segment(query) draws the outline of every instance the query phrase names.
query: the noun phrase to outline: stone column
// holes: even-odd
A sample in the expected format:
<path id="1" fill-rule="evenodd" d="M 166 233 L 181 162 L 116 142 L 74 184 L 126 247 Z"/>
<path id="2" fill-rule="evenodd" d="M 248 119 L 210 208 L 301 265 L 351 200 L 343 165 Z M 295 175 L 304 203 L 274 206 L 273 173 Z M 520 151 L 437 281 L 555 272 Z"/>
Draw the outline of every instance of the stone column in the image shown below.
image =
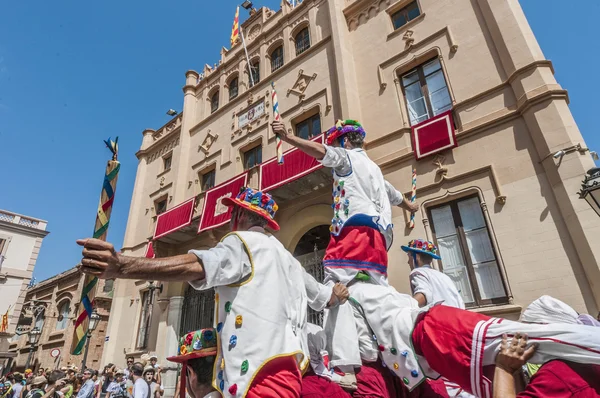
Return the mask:
<path id="1" fill-rule="evenodd" d="M 169 300 L 167 319 L 166 338 L 165 351 L 162 356 L 165 358 L 176 354 L 178 349 L 179 329 L 181 319 L 184 296 L 171 296 Z M 168 398 L 173 397 L 175 392 L 177 379 L 177 366 L 172 363 L 167 363 L 163 365 L 165 369 L 167 369 L 163 376 L 163 383 L 165 390 L 165 397 Z"/>

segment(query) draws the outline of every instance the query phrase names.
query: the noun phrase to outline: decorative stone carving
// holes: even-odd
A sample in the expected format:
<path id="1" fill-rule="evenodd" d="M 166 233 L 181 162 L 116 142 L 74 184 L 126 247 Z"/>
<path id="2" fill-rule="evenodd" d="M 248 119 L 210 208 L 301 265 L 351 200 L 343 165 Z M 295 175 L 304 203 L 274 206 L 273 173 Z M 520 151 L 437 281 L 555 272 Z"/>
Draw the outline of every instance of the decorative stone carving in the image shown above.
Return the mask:
<path id="1" fill-rule="evenodd" d="M 179 144 L 179 137 L 178 137 L 166 144 L 159 149 L 151 153 L 148 157 L 147 163 L 148 162 L 149 163 L 160 157 L 166 153 L 171 150 Z"/>
<path id="2" fill-rule="evenodd" d="M 248 101 L 247 99 L 248 105 L 249 105 L 253 103 L 254 101 L 254 97 L 251 91 L 248 96 Z"/>
<path id="3" fill-rule="evenodd" d="M 292 88 L 287 90 L 287 96 L 293 93 L 299 97 L 299 101 L 304 100 L 306 94 L 304 94 L 308 87 L 311 81 L 316 79 L 317 75 L 316 73 L 311 76 L 304 74 L 304 72 L 301 68 L 299 71 L 298 78 Z"/>
<path id="4" fill-rule="evenodd" d="M 403 38 L 403 39 L 405 42 L 406 47 L 411 47 L 415 40 L 414 36 L 413 38 L 414 33 L 412 30 L 408 30 L 404 33 Z"/>
<path id="5" fill-rule="evenodd" d="M 437 154 L 431 163 L 437 167 L 436 172 L 436 176 L 440 174 L 444 175 L 443 176 L 447 175 L 448 171 L 447 167 L 444 167 L 445 158 L 442 154 Z"/>
<path id="6" fill-rule="evenodd" d="M 213 134 L 212 135 L 211 130 L 208 130 L 205 138 L 202 143 L 198 148 L 199 153 L 201 151 L 207 156 L 208 156 L 210 148 L 217 139 L 218 138 L 218 134 Z"/>
<path id="7" fill-rule="evenodd" d="M 159 184 L 161 188 L 164 186 L 165 182 L 165 178 L 164 176 L 160 178 L 160 180 Z"/>
<path id="8" fill-rule="evenodd" d="M 260 35 L 261 31 L 261 25 L 258 24 L 253 27 L 250 30 L 248 34 L 248 36 L 249 40 L 253 40 L 257 38 Z"/>

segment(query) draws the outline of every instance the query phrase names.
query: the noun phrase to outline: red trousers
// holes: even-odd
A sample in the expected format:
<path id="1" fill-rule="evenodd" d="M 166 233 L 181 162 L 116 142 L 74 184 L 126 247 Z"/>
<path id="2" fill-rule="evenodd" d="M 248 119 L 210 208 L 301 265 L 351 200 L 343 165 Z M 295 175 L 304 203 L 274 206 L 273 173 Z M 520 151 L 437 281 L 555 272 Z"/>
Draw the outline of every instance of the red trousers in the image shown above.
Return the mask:
<path id="1" fill-rule="evenodd" d="M 302 376 L 294 357 L 282 357 L 271 361 L 262 368 L 252 382 L 247 394 L 246 398 L 299 398 L 301 393 L 302 383 Z"/>

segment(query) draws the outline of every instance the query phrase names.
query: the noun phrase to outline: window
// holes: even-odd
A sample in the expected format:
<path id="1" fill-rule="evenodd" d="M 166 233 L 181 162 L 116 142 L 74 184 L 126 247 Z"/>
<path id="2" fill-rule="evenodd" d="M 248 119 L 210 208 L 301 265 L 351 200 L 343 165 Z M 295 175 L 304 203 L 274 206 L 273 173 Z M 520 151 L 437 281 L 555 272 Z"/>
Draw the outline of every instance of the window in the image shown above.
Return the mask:
<path id="1" fill-rule="evenodd" d="M 148 329 L 150 326 L 150 292 L 151 291 L 147 290 L 142 293 L 140 321 L 138 329 L 137 344 L 136 343 L 137 348 L 146 348 L 147 344 L 148 336 Z"/>
<path id="2" fill-rule="evenodd" d="M 208 190 L 214 187 L 215 186 L 215 182 L 216 170 L 212 170 L 207 172 L 201 175 L 201 187 L 203 192 Z"/>
<path id="3" fill-rule="evenodd" d="M 308 27 L 306 27 L 297 34 L 295 38 L 296 54 L 297 55 L 299 55 L 305 51 L 310 48 L 310 38 L 309 31 Z"/>
<path id="4" fill-rule="evenodd" d="M 321 133 L 321 126 L 320 115 L 317 113 L 309 118 L 300 122 L 296 124 L 296 130 L 295 132 L 298 137 L 305 139 L 309 139 L 318 135 Z"/>
<path id="5" fill-rule="evenodd" d="M 8 245 L 8 241 L 9 240 L 0 238 L 0 268 L 5 258 L 5 253 Z"/>
<path id="6" fill-rule="evenodd" d="M 211 113 L 213 113 L 218 110 L 219 106 L 219 93 L 217 90 L 217 92 L 213 94 L 210 101 L 211 103 Z"/>
<path id="7" fill-rule="evenodd" d="M 64 301 L 62 305 L 59 308 L 56 327 L 56 330 L 62 330 L 66 328 L 67 326 L 68 321 L 69 317 L 69 301 Z"/>
<path id="8" fill-rule="evenodd" d="M 229 84 L 229 100 L 231 100 L 235 99 L 238 95 L 239 89 L 238 79 L 237 77 L 233 79 L 232 79 Z"/>
<path id="9" fill-rule="evenodd" d="M 105 293 L 109 293 L 113 291 L 114 287 L 114 279 L 106 279 L 105 282 L 103 289 L 104 294 Z"/>
<path id="10" fill-rule="evenodd" d="M 443 270 L 455 283 L 467 306 L 477 306 L 489 304 L 504 303 L 508 300 L 503 280 L 500 273 L 495 251 L 491 243 L 489 231 L 481 207 L 479 198 L 475 196 L 454 201 L 428 210 L 432 228 L 440 253 Z"/>
<path id="11" fill-rule="evenodd" d="M 437 115 L 451 109 L 452 105 L 451 100 L 441 65 L 437 58 L 414 69 L 402 76 L 402 86 L 410 118 L 411 125 L 414 125 Z"/>
<path id="12" fill-rule="evenodd" d="M 172 163 L 172 155 L 168 155 L 163 158 L 163 162 L 164 168 L 165 171 L 170 170 Z"/>
<path id="13" fill-rule="evenodd" d="M 159 215 L 163 213 L 167 210 L 167 198 L 165 198 L 160 200 L 155 203 L 156 215 Z"/>
<path id="14" fill-rule="evenodd" d="M 43 329 L 45 318 L 44 320 L 45 314 L 45 310 L 40 310 L 36 316 L 34 327 L 39 328 L 37 329 L 41 331 Z"/>
<path id="15" fill-rule="evenodd" d="M 244 169 L 247 170 L 258 165 L 262 162 L 262 147 L 263 146 L 259 145 L 246 151 L 243 155 L 243 159 Z"/>
<path id="16" fill-rule="evenodd" d="M 416 1 L 409 4 L 403 8 L 391 15 L 393 25 L 395 30 L 403 26 L 420 15 L 420 10 L 418 5 Z"/>
<path id="17" fill-rule="evenodd" d="M 271 71 L 273 72 L 282 67 L 284 64 L 283 46 L 281 46 L 277 48 L 271 53 Z"/>
<path id="18" fill-rule="evenodd" d="M 251 63 L 251 68 L 250 66 L 252 76 L 252 80 L 250 81 L 250 85 L 251 87 L 255 85 L 260 82 L 260 62 L 261 61 L 257 60 Z"/>

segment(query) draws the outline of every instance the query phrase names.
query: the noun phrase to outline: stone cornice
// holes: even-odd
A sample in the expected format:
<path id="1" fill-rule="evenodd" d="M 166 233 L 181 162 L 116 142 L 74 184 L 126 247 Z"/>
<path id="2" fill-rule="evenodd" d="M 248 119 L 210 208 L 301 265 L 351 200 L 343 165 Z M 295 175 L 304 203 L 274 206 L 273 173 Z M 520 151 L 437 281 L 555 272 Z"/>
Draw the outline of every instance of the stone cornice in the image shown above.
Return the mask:
<path id="1" fill-rule="evenodd" d="M 37 229 L 22 225 L 4 221 L 0 221 L 0 227 L 7 230 L 25 235 L 42 238 L 48 235 L 51 231 Z"/>

